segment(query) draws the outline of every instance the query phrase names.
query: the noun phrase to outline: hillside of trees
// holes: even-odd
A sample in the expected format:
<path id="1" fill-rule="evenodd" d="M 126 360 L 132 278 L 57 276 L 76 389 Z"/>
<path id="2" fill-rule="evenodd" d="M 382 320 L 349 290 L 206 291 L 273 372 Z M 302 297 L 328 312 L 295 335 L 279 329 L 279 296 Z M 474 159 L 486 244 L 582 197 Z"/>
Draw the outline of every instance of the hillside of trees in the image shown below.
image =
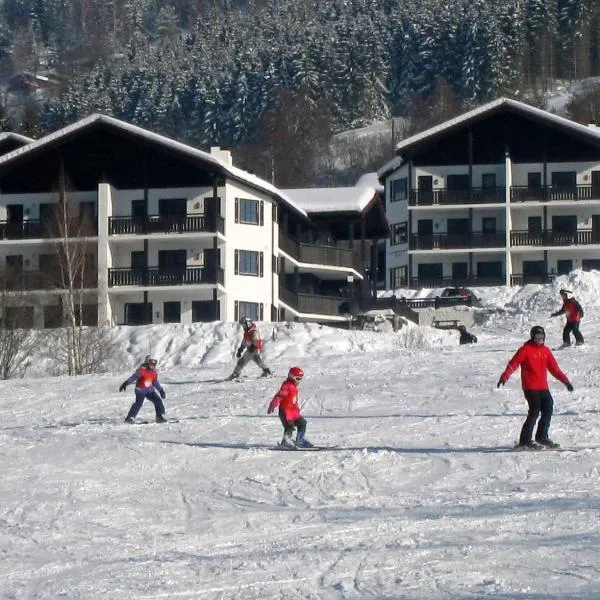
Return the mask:
<path id="1" fill-rule="evenodd" d="M 354 177 L 356 171 L 377 167 L 392 156 L 392 140 L 369 151 L 360 164 L 340 169 L 330 151 L 332 133 L 395 117 L 401 125 L 396 137 L 408 135 L 501 95 L 534 102 L 557 80 L 568 82 L 600 74 L 600 3 L 596 0 L 288 0 L 34 0 L 2 0 L 0 15 L 0 74 L 5 81 L 17 73 L 51 74 L 59 83 L 53 91 L 28 102 L 17 122 L 4 120 L 4 127 L 38 137 L 94 112 L 102 112 L 205 149 L 216 144 L 233 150 L 236 163 L 283 187 L 337 183 Z"/>

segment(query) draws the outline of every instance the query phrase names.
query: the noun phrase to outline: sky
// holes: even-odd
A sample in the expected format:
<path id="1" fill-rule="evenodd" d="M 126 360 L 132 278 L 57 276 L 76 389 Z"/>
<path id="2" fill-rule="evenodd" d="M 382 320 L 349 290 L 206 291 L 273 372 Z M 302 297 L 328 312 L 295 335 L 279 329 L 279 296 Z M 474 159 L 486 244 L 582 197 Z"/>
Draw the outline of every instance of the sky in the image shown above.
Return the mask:
<path id="1" fill-rule="evenodd" d="M 259 324 L 265 341 L 264 358 L 277 376 L 263 380 L 256 365 L 248 365 L 241 382 L 221 382 L 232 370 L 241 329 L 233 322 L 115 328 L 120 348 L 108 373 L 77 377 L 51 376 L 43 372 L 46 357 L 35 354 L 27 377 L 2 382 L 0 413 L 0 599 L 28 599 L 375 600 L 597 600 L 600 596 L 600 416 L 599 397 L 600 273 L 576 271 L 545 286 L 475 288 L 483 306 L 473 310 L 471 330 L 480 340 L 475 346 L 459 346 L 457 333 L 409 324 L 395 333 L 384 323 L 375 330 L 352 331 L 301 323 Z M 513 452 L 527 410 L 517 372 L 502 389 L 495 386 L 507 362 L 537 324 L 545 327 L 549 346 L 559 346 L 564 318 L 548 316 L 560 306 L 559 288 L 570 288 L 586 310 L 581 329 L 587 344 L 555 352 L 557 360 L 574 385 L 574 393 L 549 377 L 556 408 L 549 434 L 567 451 Z M 310 452 L 272 450 L 283 434 L 277 416 L 266 414 L 267 406 L 292 365 L 306 372 L 299 391 L 309 440 L 332 448 Z M 157 358 L 168 416 L 179 421 L 156 425 L 151 404 L 145 404 L 138 417 L 147 424 L 128 425 L 122 422 L 134 397 L 132 387 L 120 394 L 118 388 L 149 351 Z"/>

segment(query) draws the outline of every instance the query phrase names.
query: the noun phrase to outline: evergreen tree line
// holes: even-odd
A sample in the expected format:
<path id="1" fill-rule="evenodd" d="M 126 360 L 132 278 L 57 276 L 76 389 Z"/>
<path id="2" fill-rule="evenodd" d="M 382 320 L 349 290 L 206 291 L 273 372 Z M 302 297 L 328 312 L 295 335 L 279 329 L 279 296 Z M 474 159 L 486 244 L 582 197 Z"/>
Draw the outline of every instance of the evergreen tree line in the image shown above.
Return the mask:
<path id="1" fill-rule="evenodd" d="M 22 70 L 59 72 L 66 80 L 61 94 L 42 103 L 35 117 L 40 134 L 52 131 L 93 112 L 109 114 L 205 149 L 212 144 L 236 149 L 257 173 L 285 186 L 293 175 L 273 176 L 275 162 L 283 160 L 264 148 L 286 145 L 290 172 L 296 171 L 296 184 L 304 183 L 302 151 L 296 161 L 289 161 L 290 143 L 299 144 L 300 135 L 326 143 L 330 133 L 393 117 L 413 117 L 413 129 L 502 95 L 541 93 L 558 79 L 569 81 L 600 73 L 600 4 L 595 0 L 305 0 L 227 0 L 133 0 L 3 0 L 0 27 L 0 64 L 4 73 Z"/>

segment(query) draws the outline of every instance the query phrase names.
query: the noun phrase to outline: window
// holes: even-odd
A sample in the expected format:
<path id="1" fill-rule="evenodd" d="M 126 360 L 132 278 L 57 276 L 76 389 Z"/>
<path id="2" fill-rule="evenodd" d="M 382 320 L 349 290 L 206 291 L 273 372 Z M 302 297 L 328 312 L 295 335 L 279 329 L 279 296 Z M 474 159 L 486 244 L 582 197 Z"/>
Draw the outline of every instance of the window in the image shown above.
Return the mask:
<path id="1" fill-rule="evenodd" d="M 262 321 L 263 317 L 264 305 L 261 303 L 250 302 L 240 301 L 235 301 L 235 316 L 236 322 L 243 317 L 248 317 L 255 321 Z"/>
<path id="2" fill-rule="evenodd" d="M 400 178 L 391 182 L 391 202 L 399 201 L 408 198 L 408 178 Z"/>
<path id="3" fill-rule="evenodd" d="M 391 225 L 391 246 L 396 245 L 403 244 L 407 243 L 407 222 L 402 222 Z"/>
<path id="4" fill-rule="evenodd" d="M 240 198 L 235 198 L 235 222 L 245 224 L 260 225 L 264 225 L 264 202 L 256 200 Z"/>
<path id="5" fill-rule="evenodd" d="M 261 252 L 241 250 L 235 250 L 235 274 L 244 275 L 263 276 L 263 253 Z"/>
<path id="6" fill-rule="evenodd" d="M 219 320 L 220 310 L 220 306 L 219 301 L 211 300 L 209 301 L 192 301 L 192 322 L 208 322 L 216 320 Z"/>
<path id="7" fill-rule="evenodd" d="M 390 289 L 394 290 L 397 288 L 406 287 L 408 282 L 407 277 L 408 272 L 407 270 L 407 266 L 399 266 L 401 267 L 390 268 Z"/>

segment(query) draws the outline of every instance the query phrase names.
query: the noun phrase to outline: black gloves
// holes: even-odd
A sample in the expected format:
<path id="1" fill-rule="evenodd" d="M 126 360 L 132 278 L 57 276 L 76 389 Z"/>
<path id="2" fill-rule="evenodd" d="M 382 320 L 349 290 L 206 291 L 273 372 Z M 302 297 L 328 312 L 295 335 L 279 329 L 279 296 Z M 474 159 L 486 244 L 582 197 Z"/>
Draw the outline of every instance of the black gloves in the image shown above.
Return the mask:
<path id="1" fill-rule="evenodd" d="M 236 356 L 238 359 L 241 358 L 241 357 L 243 353 L 243 348 L 241 347 L 237 350 L 236 355 Z"/>
<path id="2" fill-rule="evenodd" d="M 569 392 L 573 392 L 574 389 L 572 384 L 571 383 L 567 383 L 569 384 L 566 384 L 566 387 Z"/>
<path id="3" fill-rule="evenodd" d="M 501 378 L 500 378 L 497 384 L 497 388 L 501 388 L 500 387 L 505 385 L 506 381 Z"/>
<path id="4" fill-rule="evenodd" d="M 160 395 L 162 399 L 165 399 L 166 397 L 166 391 L 165 393 L 164 389 L 160 389 L 159 392 Z"/>
<path id="5" fill-rule="evenodd" d="M 127 384 L 125 381 L 124 384 L 123 382 L 119 388 L 119 391 L 122 392 L 126 390 Z"/>

